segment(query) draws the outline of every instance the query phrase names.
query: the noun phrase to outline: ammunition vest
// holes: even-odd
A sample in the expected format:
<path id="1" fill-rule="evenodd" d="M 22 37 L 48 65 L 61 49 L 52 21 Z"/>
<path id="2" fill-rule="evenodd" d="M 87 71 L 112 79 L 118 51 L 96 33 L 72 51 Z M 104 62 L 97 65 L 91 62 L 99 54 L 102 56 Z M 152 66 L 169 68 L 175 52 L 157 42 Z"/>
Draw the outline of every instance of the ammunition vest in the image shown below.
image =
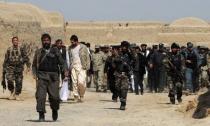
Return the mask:
<path id="1" fill-rule="evenodd" d="M 40 56 L 38 57 L 41 57 L 37 60 L 39 60 L 38 62 L 39 66 L 38 69 L 39 71 L 52 72 L 57 72 L 58 74 L 59 70 L 59 66 L 58 68 L 59 61 L 56 53 L 60 53 L 55 51 L 59 51 L 55 49 L 57 48 L 51 48 L 50 47 L 49 52 L 45 52 L 47 51 L 43 49 L 42 51 L 41 49 Z"/>
<path id="2" fill-rule="evenodd" d="M 170 59 L 171 57 L 171 63 L 175 66 L 177 70 L 181 71 L 182 63 L 182 61 L 181 54 L 177 54 L 175 55 L 171 54 Z"/>
<path id="3" fill-rule="evenodd" d="M 13 65 L 17 65 L 23 63 L 23 59 L 22 54 L 20 47 L 16 48 L 10 47 L 9 50 L 9 59 L 8 57 L 9 61 L 9 64 Z"/>

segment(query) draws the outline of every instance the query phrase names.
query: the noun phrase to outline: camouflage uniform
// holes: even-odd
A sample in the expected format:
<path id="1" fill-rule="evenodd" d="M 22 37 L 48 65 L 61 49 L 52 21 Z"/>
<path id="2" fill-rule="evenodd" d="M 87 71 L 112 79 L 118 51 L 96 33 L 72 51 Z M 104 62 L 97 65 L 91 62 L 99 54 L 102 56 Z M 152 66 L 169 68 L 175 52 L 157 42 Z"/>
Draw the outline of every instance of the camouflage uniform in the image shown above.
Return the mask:
<path id="1" fill-rule="evenodd" d="M 115 83 L 118 95 L 120 99 L 121 105 L 121 107 L 124 107 L 119 109 L 121 109 L 124 110 L 126 105 L 127 95 L 129 84 L 130 64 L 129 66 L 130 58 L 127 53 L 125 54 L 119 55 L 119 56 L 115 58 L 114 63 L 115 65 L 113 66 L 116 66 L 116 70 L 114 74 L 115 76 Z"/>
<path id="2" fill-rule="evenodd" d="M 200 86 L 201 88 L 209 85 L 208 72 L 209 57 L 209 55 L 205 53 L 200 53 L 201 64 L 200 65 L 200 77 L 199 75 Z"/>
<path id="3" fill-rule="evenodd" d="M 103 82 L 104 86 L 101 88 L 104 88 L 104 90 L 110 89 L 108 82 L 108 79 L 107 74 L 104 74 L 104 79 L 103 80 L 104 84 Z M 110 55 L 111 57 L 111 53 L 107 52 L 109 53 L 104 53 L 105 55 L 105 62 L 107 60 Z M 104 65 L 104 67 L 105 67 L 105 66 Z"/>
<path id="4" fill-rule="evenodd" d="M 103 81 L 104 77 L 104 70 L 106 58 L 105 54 L 101 51 L 98 52 L 93 54 L 92 58 L 93 64 L 94 78 L 94 82 L 96 86 L 96 91 L 100 91 L 103 87 L 104 91 L 106 89 L 106 85 L 104 85 L 104 79 Z"/>
<path id="5" fill-rule="evenodd" d="M 167 77 L 169 88 L 169 95 L 168 95 L 170 99 L 170 102 L 173 104 L 175 104 L 175 96 L 177 96 L 177 99 L 179 103 L 182 102 L 182 98 L 181 100 L 182 95 L 183 83 L 184 75 L 182 73 L 183 61 L 184 59 L 180 53 L 175 54 L 171 53 L 170 52 L 169 57 L 168 69 L 167 71 L 168 77 Z"/>
<path id="6" fill-rule="evenodd" d="M 8 85 L 8 89 L 12 92 L 10 93 L 16 93 L 14 94 L 18 95 L 20 94 L 22 90 L 23 74 L 24 68 L 24 64 L 26 64 L 29 69 L 31 64 L 26 52 L 23 48 L 17 47 L 9 47 L 6 52 L 4 61 L 3 65 L 3 69 L 6 73 L 6 77 Z M 15 85 L 14 87 L 14 83 L 15 81 Z"/>

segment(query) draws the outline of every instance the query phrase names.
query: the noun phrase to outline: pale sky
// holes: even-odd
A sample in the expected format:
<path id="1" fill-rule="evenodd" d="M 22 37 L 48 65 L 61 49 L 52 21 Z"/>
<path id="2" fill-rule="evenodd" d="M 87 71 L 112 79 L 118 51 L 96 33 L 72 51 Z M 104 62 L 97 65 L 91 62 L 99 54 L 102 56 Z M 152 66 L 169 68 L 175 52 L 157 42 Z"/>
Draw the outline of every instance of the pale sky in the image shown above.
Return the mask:
<path id="1" fill-rule="evenodd" d="M 5 0 L 11 2 L 21 2 L 30 3 L 34 4 L 43 9 L 51 11 L 56 11 L 61 12 L 64 16 L 66 20 L 81 21 L 116 20 L 132 20 L 139 21 L 137 20 L 144 21 L 172 21 L 184 17 L 196 17 L 201 18 L 205 20 L 210 21 L 210 0 Z"/>

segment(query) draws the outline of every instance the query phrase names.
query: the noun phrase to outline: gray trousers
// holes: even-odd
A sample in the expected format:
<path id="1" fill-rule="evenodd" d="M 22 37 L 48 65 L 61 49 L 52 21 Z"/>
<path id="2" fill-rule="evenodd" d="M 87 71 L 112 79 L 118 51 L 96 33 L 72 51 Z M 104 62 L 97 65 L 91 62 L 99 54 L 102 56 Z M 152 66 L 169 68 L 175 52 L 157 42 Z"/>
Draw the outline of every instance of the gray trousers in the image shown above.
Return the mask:
<path id="1" fill-rule="evenodd" d="M 37 86 L 36 95 L 37 107 L 36 105 L 37 112 L 42 112 L 46 113 L 45 105 L 46 101 L 46 97 L 48 93 L 49 98 L 50 106 L 52 110 L 58 110 L 59 108 L 60 99 L 59 96 L 59 83 L 58 74 L 51 74 L 45 73 L 45 77 L 42 77 L 43 73 L 42 75 L 38 77 Z"/>

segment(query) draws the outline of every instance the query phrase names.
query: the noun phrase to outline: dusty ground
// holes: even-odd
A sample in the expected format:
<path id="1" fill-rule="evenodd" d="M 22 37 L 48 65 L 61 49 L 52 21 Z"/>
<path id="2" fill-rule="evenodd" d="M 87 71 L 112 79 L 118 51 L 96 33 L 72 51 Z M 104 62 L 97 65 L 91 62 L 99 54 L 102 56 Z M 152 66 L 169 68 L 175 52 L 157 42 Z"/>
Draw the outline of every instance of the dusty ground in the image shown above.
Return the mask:
<path id="1" fill-rule="evenodd" d="M 143 96 L 137 96 L 133 94 L 129 93 L 128 98 L 128 103 L 126 111 L 121 111 L 117 108 L 119 108 L 120 103 L 114 103 L 110 100 L 111 98 L 111 93 L 95 93 L 93 89 L 88 89 L 86 94 L 86 98 L 84 103 L 74 103 L 70 101 L 61 104 L 61 108 L 59 112 L 59 120 L 56 122 L 51 122 L 51 112 L 49 108 L 49 104 L 47 102 L 47 111 L 46 118 L 47 122 L 42 123 L 36 122 L 38 118 L 38 115 L 35 110 L 36 100 L 35 102 L 34 94 L 35 90 L 34 89 L 34 81 L 31 81 L 31 79 L 27 78 L 24 83 L 23 93 L 22 96 L 26 99 L 23 101 L 10 101 L 6 99 L 9 92 L 4 93 L 0 92 L 0 126 L 71 126 L 122 126 L 134 126 L 138 125 L 145 126 L 210 126 L 210 117 L 200 120 L 191 119 L 191 113 L 185 114 L 176 111 L 181 105 L 172 105 L 168 104 L 167 94 L 149 94 L 147 93 Z M 184 97 L 184 102 L 194 96 Z"/>

